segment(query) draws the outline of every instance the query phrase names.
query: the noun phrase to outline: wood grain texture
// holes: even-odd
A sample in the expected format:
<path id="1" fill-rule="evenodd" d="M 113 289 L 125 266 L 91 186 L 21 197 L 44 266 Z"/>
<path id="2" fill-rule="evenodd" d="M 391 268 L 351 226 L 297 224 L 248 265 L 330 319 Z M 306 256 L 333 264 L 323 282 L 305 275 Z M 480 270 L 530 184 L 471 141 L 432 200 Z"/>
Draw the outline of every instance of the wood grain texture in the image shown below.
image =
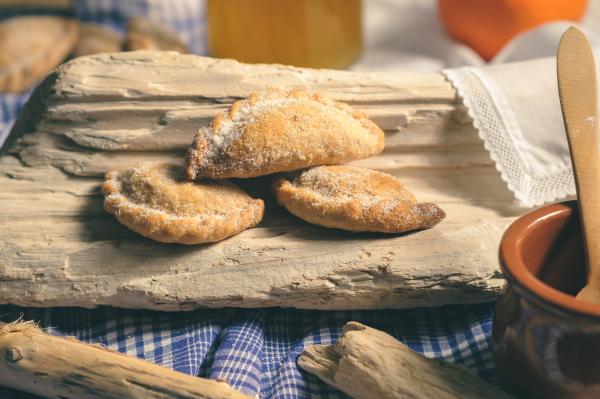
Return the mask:
<path id="1" fill-rule="evenodd" d="M 575 179 L 578 199 L 578 205 L 586 251 L 586 257 L 588 272 L 588 280 L 586 286 L 578 293 L 577 298 L 600 305 L 600 225 L 597 221 L 600 217 L 600 193 L 598 189 L 600 182 L 600 140 L 598 126 L 597 82 L 595 61 L 591 47 L 584 33 L 575 27 L 571 27 L 562 35 L 557 55 L 557 72 L 559 95 Z"/>
<path id="2" fill-rule="evenodd" d="M 503 281 L 497 262 L 497 245 L 506 226 L 521 212 L 492 164 L 452 87 L 439 75 L 361 74 L 338 71 L 300 69 L 273 65 L 244 65 L 236 62 L 169 53 L 134 52 L 78 58 L 62 67 L 39 88 L 14 127 L 11 145 L 0 162 L 0 279 L 0 302 L 32 306 L 94 306 L 105 304 L 124 307 L 175 310 L 224 306 L 247 307 L 280 306 L 313 309 L 356 309 L 395 308 L 490 301 L 499 294 Z M 239 181 L 252 195 L 266 198 L 266 219 L 257 227 L 218 244 L 189 247 L 159 244 L 135 235 L 102 211 L 99 176 L 109 169 L 119 169 L 147 159 L 183 160 L 183 150 L 197 130 L 234 100 L 273 85 L 281 88 L 302 87 L 323 92 L 333 98 L 350 102 L 387 130 L 385 153 L 354 163 L 391 173 L 401 178 L 421 202 L 436 202 L 448 213 L 447 219 L 433 229 L 405 235 L 355 234 L 308 225 L 275 205 L 266 190 L 266 179 Z"/>
<path id="3" fill-rule="evenodd" d="M 472 399 L 487 398 L 508 399 L 512 397 L 477 376 L 463 366 L 448 363 L 433 359 L 429 359 L 415 352 L 399 341 L 385 333 L 356 322 L 349 322 L 344 326 L 342 334 L 334 346 L 316 345 L 307 347 L 298 360 L 299 366 L 352 397 L 358 399 L 376 398 L 453 399 L 457 398 Z"/>
<path id="4" fill-rule="evenodd" d="M 157 399 L 246 399 L 251 398 L 231 388 L 226 382 L 205 379 L 174 371 L 137 358 L 118 353 L 97 345 L 85 344 L 72 337 L 58 337 L 47 334 L 30 322 L 17 322 L 8 324 L 0 323 L 0 385 L 50 398 L 71 399 L 91 399 L 95 398 L 114 399 L 140 398 Z"/>

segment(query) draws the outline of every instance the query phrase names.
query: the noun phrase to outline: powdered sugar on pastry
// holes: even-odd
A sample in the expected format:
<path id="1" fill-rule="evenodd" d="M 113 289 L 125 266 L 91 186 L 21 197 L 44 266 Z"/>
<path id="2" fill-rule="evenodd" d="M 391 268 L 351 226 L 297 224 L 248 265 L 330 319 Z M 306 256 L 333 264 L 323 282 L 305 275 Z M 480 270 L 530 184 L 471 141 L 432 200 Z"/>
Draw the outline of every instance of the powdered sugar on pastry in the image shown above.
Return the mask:
<path id="1" fill-rule="evenodd" d="M 336 164 L 367 157 L 382 152 L 384 144 L 384 132 L 361 113 L 352 109 L 349 105 L 298 90 L 288 92 L 272 90 L 267 92 L 251 94 L 247 99 L 235 102 L 229 110 L 217 116 L 209 128 L 199 130 L 187 155 L 187 175 L 189 179 L 238 177 L 245 178 L 298 169 L 316 165 Z"/>
<path id="2" fill-rule="evenodd" d="M 198 183 L 184 181 L 184 170 L 181 166 L 165 163 L 144 163 L 121 172 L 108 172 L 101 188 L 105 196 L 104 208 L 122 223 L 143 236 L 162 242 L 192 244 L 218 241 L 242 231 L 259 223 L 263 216 L 264 205 L 262 200 L 250 198 L 244 191 L 227 181 L 205 181 Z"/>
<path id="3" fill-rule="evenodd" d="M 404 187 L 398 179 L 391 175 L 367 169 L 347 166 L 320 166 L 296 173 L 289 179 L 281 177 L 274 182 L 274 189 L 277 201 L 295 215 L 313 224 L 353 231 L 369 231 L 393 233 L 429 228 L 440 222 L 446 214 L 434 204 L 419 204 L 412 193 Z"/>

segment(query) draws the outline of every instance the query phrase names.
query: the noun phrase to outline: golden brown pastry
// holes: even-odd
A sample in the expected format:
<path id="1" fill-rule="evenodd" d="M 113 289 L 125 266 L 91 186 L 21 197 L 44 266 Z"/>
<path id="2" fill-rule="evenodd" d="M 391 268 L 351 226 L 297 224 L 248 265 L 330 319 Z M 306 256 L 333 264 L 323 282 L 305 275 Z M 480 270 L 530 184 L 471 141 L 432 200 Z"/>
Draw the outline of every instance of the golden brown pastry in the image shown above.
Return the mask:
<path id="1" fill-rule="evenodd" d="M 278 202 L 295 215 L 313 224 L 353 231 L 362 231 L 396 233 L 429 228 L 437 224 L 445 217 L 445 213 L 437 205 L 429 203 L 417 203 L 414 195 L 403 186 L 397 178 L 388 174 L 372 170 L 348 166 L 322 166 L 295 173 L 291 179 L 279 178 L 274 183 L 274 191 Z"/>
<path id="2" fill-rule="evenodd" d="M 23 16 L 10 18 L 0 23 L 0 92 L 18 92 L 28 89 L 44 77 L 65 60 L 74 47 L 78 39 L 78 23 L 68 18 L 51 16 Z"/>
<path id="3" fill-rule="evenodd" d="M 256 225 L 261 221 L 264 210 L 263 200 L 252 198 L 229 181 L 204 181 L 200 183 L 192 183 L 183 180 L 183 168 L 169 163 L 144 163 L 121 172 L 107 172 L 101 191 L 105 194 L 104 209 L 114 215 L 117 220 L 137 233 L 160 242 L 190 244 L 219 241 Z"/>
<path id="4" fill-rule="evenodd" d="M 312 95 L 300 90 L 288 92 L 272 90 L 265 92 L 251 94 L 247 99 L 235 102 L 229 110 L 215 117 L 210 127 L 199 131 L 187 155 L 187 175 L 189 179 L 208 178 L 218 179 L 231 177 L 246 178 L 299 169 L 317 165 L 336 164 L 367 157 L 382 152 L 384 145 L 384 132 L 360 112 L 353 110 L 349 105 L 324 98 L 318 94 Z"/>

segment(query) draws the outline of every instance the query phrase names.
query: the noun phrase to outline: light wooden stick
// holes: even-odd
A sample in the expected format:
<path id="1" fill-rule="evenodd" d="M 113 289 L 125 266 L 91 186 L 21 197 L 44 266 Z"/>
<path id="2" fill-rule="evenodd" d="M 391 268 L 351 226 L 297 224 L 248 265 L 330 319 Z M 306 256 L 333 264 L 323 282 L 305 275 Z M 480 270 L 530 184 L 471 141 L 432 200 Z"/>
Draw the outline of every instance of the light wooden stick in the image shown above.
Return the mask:
<path id="1" fill-rule="evenodd" d="M 16 322 L 8 324 L 0 323 L 0 385 L 46 397 L 66 399 L 107 398 L 123 399 L 128 398 L 201 398 L 205 399 L 228 398 L 247 398 L 249 397 L 233 389 L 226 382 L 203 379 L 178 372 L 132 357 L 111 351 L 100 346 L 82 343 L 74 338 L 65 338 L 48 335 L 31 322 Z"/>
<path id="2" fill-rule="evenodd" d="M 600 225 L 598 221 L 600 214 L 600 192 L 598 188 L 600 181 L 600 139 L 598 126 L 596 69 L 593 52 L 584 33 L 572 26 L 562 35 L 557 55 L 557 73 L 559 94 L 569 146 L 577 191 L 579 211 L 586 250 L 588 271 L 588 280 L 586 286 L 578 293 L 577 298 L 600 305 Z"/>
<path id="3" fill-rule="evenodd" d="M 413 351 L 403 344 L 387 334 L 356 322 L 349 322 L 344 326 L 342 335 L 336 344 L 331 346 L 317 345 L 308 347 L 298 359 L 299 366 L 309 372 L 354 398 L 435 398 L 439 399 L 462 398 L 486 398 L 491 399 L 512 397 L 481 379 L 462 366 L 426 358 Z"/>

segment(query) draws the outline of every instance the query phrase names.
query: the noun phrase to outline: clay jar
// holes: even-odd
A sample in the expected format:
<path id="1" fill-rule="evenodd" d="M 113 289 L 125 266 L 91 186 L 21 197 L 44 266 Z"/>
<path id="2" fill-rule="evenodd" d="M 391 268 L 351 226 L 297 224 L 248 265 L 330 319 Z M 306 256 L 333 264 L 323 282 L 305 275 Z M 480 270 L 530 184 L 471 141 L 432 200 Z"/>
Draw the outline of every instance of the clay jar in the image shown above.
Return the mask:
<path id="1" fill-rule="evenodd" d="M 506 379 L 508 387 L 515 390 L 524 397 L 553 398 L 600 398 L 600 306 L 577 300 L 573 298 L 585 284 L 585 257 L 576 202 L 572 201 L 544 207 L 522 216 L 509 227 L 502 240 L 500 248 L 500 262 L 507 281 L 495 312 L 493 334 L 497 364 Z"/>

